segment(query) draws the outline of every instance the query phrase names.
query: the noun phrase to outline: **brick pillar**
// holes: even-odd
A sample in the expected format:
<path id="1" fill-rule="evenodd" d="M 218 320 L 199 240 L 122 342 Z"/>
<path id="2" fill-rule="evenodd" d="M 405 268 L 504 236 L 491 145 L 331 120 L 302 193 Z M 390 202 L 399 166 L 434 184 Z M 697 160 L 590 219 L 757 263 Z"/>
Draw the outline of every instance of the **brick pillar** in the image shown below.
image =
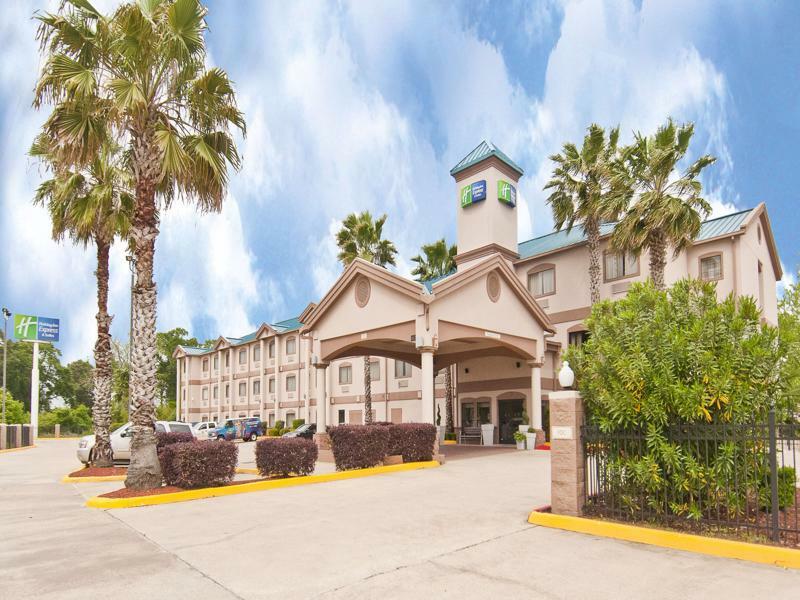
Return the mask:
<path id="1" fill-rule="evenodd" d="M 7 425 L 0 422 L 0 450 L 6 449 L 7 439 Z"/>
<path id="2" fill-rule="evenodd" d="M 22 428 L 21 424 L 13 424 L 8 426 L 12 433 L 12 437 L 11 448 L 16 448 L 22 446 Z"/>
<path id="3" fill-rule="evenodd" d="M 581 395 L 576 391 L 568 390 L 550 393 L 551 453 L 551 508 L 553 513 L 577 516 L 582 513 L 585 491 L 585 464 L 580 429 L 584 422 L 584 410 Z"/>
<path id="4" fill-rule="evenodd" d="M 54 428 L 54 432 L 55 438 L 60 438 L 60 424 L 55 424 Z"/>

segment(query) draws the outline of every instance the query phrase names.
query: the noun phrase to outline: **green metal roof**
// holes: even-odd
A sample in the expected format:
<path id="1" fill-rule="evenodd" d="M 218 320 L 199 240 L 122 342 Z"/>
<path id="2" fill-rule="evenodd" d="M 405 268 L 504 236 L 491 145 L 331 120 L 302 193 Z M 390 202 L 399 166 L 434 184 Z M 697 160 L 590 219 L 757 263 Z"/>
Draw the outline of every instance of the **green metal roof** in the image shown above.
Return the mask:
<path id="1" fill-rule="evenodd" d="M 570 231 L 564 229 L 519 243 L 518 250 L 521 260 L 585 242 L 586 236 L 581 226 L 576 226 Z M 698 242 L 733 233 L 739 230 L 748 215 L 754 209 L 748 209 L 705 221 L 701 225 L 700 231 L 695 241 Z M 612 233 L 616 223 L 602 224 L 600 230 L 602 236 L 608 235 Z"/>
<path id="2" fill-rule="evenodd" d="M 194 356 L 201 355 L 211 352 L 211 348 L 189 347 L 181 346 L 184 352 L 188 355 Z"/>
<path id="3" fill-rule="evenodd" d="M 480 144 L 453 167 L 450 172 L 451 176 L 470 167 L 471 166 L 488 158 L 494 156 L 522 175 L 524 174 L 522 169 L 504 153 L 491 142 L 483 140 Z"/>
<path id="4" fill-rule="evenodd" d="M 302 325 L 298 317 L 288 319 L 270 325 L 280 333 L 299 329 Z"/>
<path id="5" fill-rule="evenodd" d="M 428 293 L 432 293 L 432 286 L 433 284 L 445 279 L 450 276 L 456 273 L 455 269 L 444 274 L 421 282 L 425 287 Z"/>

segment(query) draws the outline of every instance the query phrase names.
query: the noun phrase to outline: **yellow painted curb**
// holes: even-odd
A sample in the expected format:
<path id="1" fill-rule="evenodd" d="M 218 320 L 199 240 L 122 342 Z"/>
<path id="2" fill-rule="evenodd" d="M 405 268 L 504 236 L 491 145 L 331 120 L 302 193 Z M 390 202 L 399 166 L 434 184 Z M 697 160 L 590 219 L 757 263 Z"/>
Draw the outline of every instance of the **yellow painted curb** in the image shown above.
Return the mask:
<path id="1" fill-rule="evenodd" d="M 720 557 L 728 558 L 773 565 L 786 568 L 800 569 L 800 550 L 696 535 L 617 523 L 600 520 L 533 511 L 529 514 L 528 522 L 536 525 L 657 546 Z"/>
<path id="2" fill-rule="evenodd" d="M 17 452 L 18 451 L 31 449 L 36 447 L 36 445 L 28 445 L 30 446 L 25 446 L 0 450 L 0 454 L 5 453 Z"/>
<path id="3" fill-rule="evenodd" d="M 259 473 L 258 469 L 256 468 L 238 467 L 236 467 L 235 472 L 239 474 L 254 474 L 258 475 Z"/>
<path id="4" fill-rule="evenodd" d="M 110 476 L 87 476 L 75 477 L 65 476 L 61 479 L 61 483 L 85 483 L 104 482 L 123 481 L 126 479 L 126 475 L 112 475 Z"/>
<path id="5" fill-rule="evenodd" d="M 173 503 L 222 496 L 234 495 L 266 490 L 284 488 L 342 480 L 359 478 L 387 473 L 433 468 L 441 466 L 436 460 L 425 462 L 416 462 L 323 474 L 262 481 L 226 486 L 188 490 L 178 492 L 127 498 L 107 498 L 98 496 L 88 499 L 86 503 L 88 507 L 105 509 L 118 508 L 125 508 Z"/>

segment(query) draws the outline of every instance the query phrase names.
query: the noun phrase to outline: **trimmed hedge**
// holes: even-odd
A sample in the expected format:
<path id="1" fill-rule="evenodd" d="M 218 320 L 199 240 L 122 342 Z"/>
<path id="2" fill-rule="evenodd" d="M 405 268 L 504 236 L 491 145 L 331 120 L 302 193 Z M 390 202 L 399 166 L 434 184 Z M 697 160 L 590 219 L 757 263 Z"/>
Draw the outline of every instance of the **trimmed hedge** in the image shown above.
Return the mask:
<path id="1" fill-rule="evenodd" d="M 285 477 L 290 474 L 305 475 L 311 474 L 314 470 L 315 462 L 318 456 L 318 450 L 314 440 L 299 438 L 282 438 L 264 439 L 257 442 L 255 451 L 256 463 L 259 473 L 264 477 L 277 476 Z"/>
<path id="2" fill-rule="evenodd" d="M 175 443 L 162 448 L 160 456 L 162 467 L 162 472 L 166 484 L 184 488 L 197 488 L 223 485 L 233 480 L 237 461 L 238 452 L 235 442 L 223 440 L 221 441 L 195 441 L 184 443 Z"/>
<path id="3" fill-rule="evenodd" d="M 156 432 L 157 450 L 159 450 L 166 446 L 179 443 L 191 442 L 195 440 L 194 436 L 190 433 L 186 432 Z"/>
<path id="4" fill-rule="evenodd" d="M 422 423 L 401 423 L 388 425 L 389 437 L 389 455 L 402 455 L 404 462 L 415 462 L 432 460 L 437 431 L 435 425 Z"/>
<path id="5" fill-rule="evenodd" d="M 331 445 L 337 470 L 344 470 L 374 467 L 382 462 L 388 451 L 389 445 L 389 428 L 385 426 L 365 425 L 340 425 L 329 428 L 328 432 L 331 438 Z"/>
<path id="6" fill-rule="evenodd" d="M 301 418 L 297 419 L 294 419 L 291 424 L 291 430 L 294 430 L 301 426 L 305 424 L 305 419 Z"/>

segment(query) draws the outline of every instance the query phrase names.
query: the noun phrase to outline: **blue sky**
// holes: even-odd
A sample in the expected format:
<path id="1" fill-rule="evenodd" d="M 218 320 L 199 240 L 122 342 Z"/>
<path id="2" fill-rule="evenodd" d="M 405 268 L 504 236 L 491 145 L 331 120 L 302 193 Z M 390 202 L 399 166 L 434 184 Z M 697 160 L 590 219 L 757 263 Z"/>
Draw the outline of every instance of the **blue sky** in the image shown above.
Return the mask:
<path id="1" fill-rule="evenodd" d="M 697 123 L 692 155 L 709 152 L 720 158 L 704 177 L 704 190 L 718 215 L 766 201 L 786 272 L 795 273 L 799 259 L 796 173 L 800 172 L 796 143 L 800 129 L 800 43 L 796 35 L 800 6 L 797 2 L 575 0 L 528 2 L 496 1 L 223 2 L 209 2 L 208 62 L 224 67 L 234 80 L 248 124 L 248 137 L 240 142 L 245 166 L 233 176 L 223 212 L 218 215 L 197 215 L 190 206 L 177 204 L 162 216 L 156 266 L 159 295 L 159 329 L 182 326 L 199 338 L 245 334 L 261 324 L 294 316 L 324 293 L 340 271 L 332 235 L 347 212 L 365 209 L 390 215 L 386 231 L 400 249 L 397 271 L 407 273 L 420 244 L 442 236 L 454 240 L 455 189 L 448 169 L 484 138 L 494 141 L 527 171 L 520 187 L 520 240 L 549 231 L 552 224 L 541 189 L 551 167 L 546 157 L 568 140 L 579 141 L 587 124 L 620 125 L 627 140 L 633 130 L 652 131 L 669 116 Z M 0 301 L 15 311 L 62 318 L 62 349 L 67 359 L 91 356 L 94 337 L 94 252 L 50 242 L 47 215 L 29 202 L 42 173 L 24 154 L 44 116 L 29 106 L 39 61 L 31 16 L 36 10 L 53 10 L 57 2 L 15 1 L 0 12 L 0 137 L 2 141 Z M 111 332 L 126 339 L 129 275 L 121 246 L 112 253 L 111 312 L 116 315 Z M 95 4 L 106 9 L 116 3 L 106 0 Z"/>

